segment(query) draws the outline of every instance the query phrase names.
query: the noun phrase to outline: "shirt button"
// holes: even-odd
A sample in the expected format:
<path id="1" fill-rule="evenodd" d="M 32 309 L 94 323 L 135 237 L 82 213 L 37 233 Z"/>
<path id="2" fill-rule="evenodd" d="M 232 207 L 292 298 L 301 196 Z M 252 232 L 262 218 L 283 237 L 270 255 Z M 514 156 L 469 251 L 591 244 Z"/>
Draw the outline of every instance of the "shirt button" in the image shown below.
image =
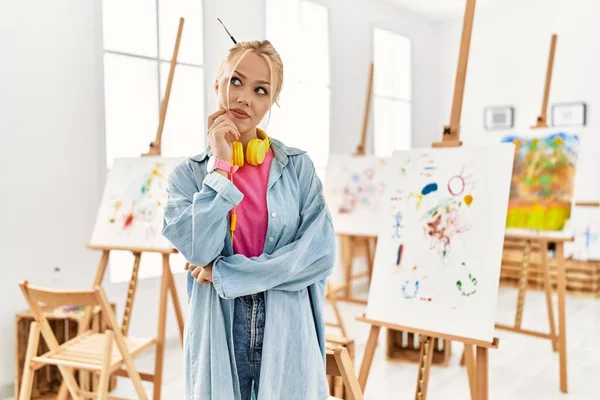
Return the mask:
<path id="1" fill-rule="evenodd" d="M 269 240 L 271 242 L 275 241 L 274 240 L 274 237 L 270 237 Z"/>
<path id="2" fill-rule="evenodd" d="M 271 213 L 273 214 L 271 214 L 273 218 L 274 218 L 278 215 L 274 212 Z"/>

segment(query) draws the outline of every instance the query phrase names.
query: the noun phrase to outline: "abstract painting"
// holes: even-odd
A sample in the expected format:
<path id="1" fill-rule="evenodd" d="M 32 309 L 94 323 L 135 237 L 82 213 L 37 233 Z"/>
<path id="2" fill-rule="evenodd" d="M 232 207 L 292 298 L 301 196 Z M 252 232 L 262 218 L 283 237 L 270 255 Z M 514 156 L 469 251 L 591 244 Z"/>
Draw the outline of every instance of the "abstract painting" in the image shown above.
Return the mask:
<path id="1" fill-rule="evenodd" d="M 507 222 L 507 227 L 541 230 L 561 230 L 569 217 L 573 196 L 576 166 L 579 151 L 580 135 L 561 131 L 544 131 L 544 133 L 533 132 L 527 136 L 510 136 L 502 138 L 502 142 L 510 142 L 515 144 L 515 157 Z"/>
<path id="2" fill-rule="evenodd" d="M 383 173 L 385 171 L 386 161 L 372 156 L 353 157 L 348 155 L 331 155 L 327 166 L 325 186 L 325 197 L 333 219 L 334 228 L 337 233 L 357 235 L 376 236 L 378 232 L 376 220 L 380 217 L 383 203 L 383 195 L 385 188 L 385 181 Z"/>
<path id="3" fill-rule="evenodd" d="M 565 242 L 565 257 L 583 261 L 600 260 L 600 208 L 594 207 L 575 206 L 572 211 L 570 219 L 563 230 L 574 237 L 574 242 Z"/>
<path id="4" fill-rule="evenodd" d="M 368 318 L 406 327 L 486 341 L 493 339 L 497 298 L 506 218 L 515 145 L 508 143 L 478 147 L 443 149 L 418 149 L 394 153 L 387 165 L 385 199 L 381 222 L 367 309 Z"/>
<path id="5" fill-rule="evenodd" d="M 113 166 L 109 172 L 91 240 L 91 245 L 123 247 L 171 249 L 172 245 L 161 235 L 164 207 L 167 200 L 166 185 L 168 174 L 184 159 L 180 158 L 146 157 L 116 159 Z"/>

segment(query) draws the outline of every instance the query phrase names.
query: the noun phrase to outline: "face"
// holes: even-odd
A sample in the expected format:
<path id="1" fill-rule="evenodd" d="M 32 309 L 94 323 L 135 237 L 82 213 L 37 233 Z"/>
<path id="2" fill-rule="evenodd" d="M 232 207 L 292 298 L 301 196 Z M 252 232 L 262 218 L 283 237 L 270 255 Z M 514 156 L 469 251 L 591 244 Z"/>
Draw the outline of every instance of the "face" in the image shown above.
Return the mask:
<path id="1" fill-rule="evenodd" d="M 217 83 L 218 100 L 221 107 L 227 110 L 227 82 L 231 75 L 231 81 L 229 88 L 229 111 L 227 115 L 236 125 L 241 134 L 254 130 L 258 125 L 272 105 L 271 98 L 271 92 L 276 83 L 271 81 L 269 65 L 263 56 L 249 51 L 239 63 L 232 75 L 231 71 L 244 51 L 241 51 L 225 65 L 223 73 Z"/>

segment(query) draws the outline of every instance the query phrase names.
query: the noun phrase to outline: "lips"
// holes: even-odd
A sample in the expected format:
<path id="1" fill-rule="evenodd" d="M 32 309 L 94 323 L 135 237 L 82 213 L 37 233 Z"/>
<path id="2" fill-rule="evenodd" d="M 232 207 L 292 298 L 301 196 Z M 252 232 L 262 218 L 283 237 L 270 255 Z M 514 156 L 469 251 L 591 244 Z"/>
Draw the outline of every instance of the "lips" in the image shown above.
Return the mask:
<path id="1" fill-rule="evenodd" d="M 237 109 L 232 109 L 230 110 L 232 114 L 232 115 L 239 119 L 245 119 L 250 118 L 249 114 L 243 110 L 241 109 L 235 108 Z"/>

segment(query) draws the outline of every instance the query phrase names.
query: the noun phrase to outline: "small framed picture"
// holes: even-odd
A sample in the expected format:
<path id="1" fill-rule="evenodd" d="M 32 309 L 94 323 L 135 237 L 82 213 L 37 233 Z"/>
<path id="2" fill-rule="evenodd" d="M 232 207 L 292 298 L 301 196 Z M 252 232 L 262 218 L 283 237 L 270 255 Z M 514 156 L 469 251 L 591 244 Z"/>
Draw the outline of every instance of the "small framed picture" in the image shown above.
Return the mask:
<path id="1" fill-rule="evenodd" d="M 551 112 L 551 126 L 585 126 L 587 117 L 587 108 L 586 103 L 580 102 L 574 102 L 572 103 L 557 103 L 552 105 Z"/>
<path id="2" fill-rule="evenodd" d="M 502 130 L 512 128 L 514 125 L 514 108 L 510 106 L 492 106 L 484 108 L 484 126 L 486 130 Z"/>

